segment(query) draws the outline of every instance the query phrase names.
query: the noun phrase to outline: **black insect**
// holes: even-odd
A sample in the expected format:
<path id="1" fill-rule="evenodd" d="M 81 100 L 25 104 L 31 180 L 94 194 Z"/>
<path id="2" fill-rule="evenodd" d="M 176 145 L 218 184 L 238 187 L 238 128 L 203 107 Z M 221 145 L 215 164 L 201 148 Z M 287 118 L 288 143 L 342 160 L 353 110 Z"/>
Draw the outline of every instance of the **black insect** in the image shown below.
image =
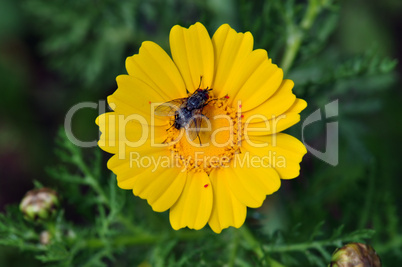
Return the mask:
<path id="1" fill-rule="evenodd" d="M 209 97 L 209 93 L 212 89 L 207 88 L 205 89 L 196 88 L 195 92 L 188 97 L 185 98 L 175 99 L 158 106 L 155 110 L 155 114 L 159 116 L 174 116 L 174 122 L 172 126 L 179 130 L 183 128 L 187 130 L 186 131 L 191 140 L 194 140 L 197 136 L 200 141 L 199 132 L 203 118 L 206 118 L 202 113 L 203 108 L 208 104 Z"/>

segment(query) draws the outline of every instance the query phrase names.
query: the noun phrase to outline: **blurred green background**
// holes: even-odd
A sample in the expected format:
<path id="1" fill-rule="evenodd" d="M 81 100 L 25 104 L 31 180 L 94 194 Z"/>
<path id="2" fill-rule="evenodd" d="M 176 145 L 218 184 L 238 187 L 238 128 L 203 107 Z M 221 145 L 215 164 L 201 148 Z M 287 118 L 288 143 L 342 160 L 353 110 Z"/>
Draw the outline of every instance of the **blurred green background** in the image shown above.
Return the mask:
<path id="1" fill-rule="evenodd" d="M 187 27 L 197 21 L 204 23 L 211 35 L 223 23 L 228 23 L 238 31 L 251 31 L 255 40 L 255 48 L 265 48 L 275 64 L 280 65 L 289 29 L 286 20 L 289 10 L 297 13 L 290 19 L 299 20 L 306 1 L 258 1 L 234 0 L 182 1 L 178 0 L 160 1 L 90 1 L 0 0 L 0 184 L 0 212 L 4 211 L 6 205 L 19 203 L 26 191 L 33 188 L 33 180 L 60 189 L 64 188 L 50 180 L 45 168 L 59 163 L 54 154 L 55 138 L 69 108 L 80 102 L 103 100 L 116 89 L 115 77 L 125 72 L 124 66 L 125 58 L 137 52 L 142 41 L 152 40 L 168 50 L 168 37 L 171 26 L 177 24 Z M 328 233 L 343 223 L 348 231 L 372 227 L 377 232 L 371 242 L 383 252 L 383 261 L 390 264 L 400 261 L 402 243 L 400 223 L 402 204 L 402 175 L 401 160 L 402 115 L 401 64 L 391 71 L 395 59 L 402 60 L 402 0 L 351 0 L 336 2 L 325 8 L 305 34 L 301 46 L 287 75 L 295 81 L 295 93 L 308 101 L 309 107 L 302 115 L 302 119 L 331 100 L 339 99 L 339 111 L 340 143 L 339 165 L 334 167 L 316 159 L 310 153 L 302 160 L 302 176 L 292 181 L 284 181 L 281 190 L 273 196 L 268 197 L 267 203 L 257 212 L 249 211 L 248 224 L 256 223 L 271 232 L 298 224 L 308 234 L 319 221 L 325 221 Z M 76 114 L 73 121 L 74 134 L 81 140 L 95 140 L 99 131 L 94 123 L 97 110 L 85 109 Z M 322 150 L 325 142 L 324 122 L 305 131 L 309 145 Z M 0 246 L 0 263 L 23 262 L 19 251 Z M 76 213 L 68 214 L 70 221 L 80 221 Z M 300 124 L 292 129 L 293 134 L 300 137 Z M 259 212 L 268 217 L 266 221 L 258 221 Z M 104 161 L 109 157 L 105 152 Z"/>

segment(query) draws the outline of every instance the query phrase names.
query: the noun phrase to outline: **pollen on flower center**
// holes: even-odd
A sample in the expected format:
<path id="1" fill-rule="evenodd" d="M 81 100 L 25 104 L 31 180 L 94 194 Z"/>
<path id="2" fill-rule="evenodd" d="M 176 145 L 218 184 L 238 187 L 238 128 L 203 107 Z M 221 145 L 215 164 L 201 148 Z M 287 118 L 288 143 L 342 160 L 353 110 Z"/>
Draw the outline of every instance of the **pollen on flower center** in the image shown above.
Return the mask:
<path id="1" fill-rule="evenodd" d="M 228 97 L 211 101 L 203 109 L 204 118 L 197 139 L 190 140 L 184 130 L 178 130 L 172 127 L 168 130 L 168 136 L 166 143 L 173 142 L 169 148 L 173 153 L 175 160 L 182 166 L 186 167 L 187 171 L 203 171 L 209 174 L 213 169 L 228 166 L 231 161 L 239 149 L 238 143 L 241 138 L 242 126 L 239 113 L 228 104 Z"/>

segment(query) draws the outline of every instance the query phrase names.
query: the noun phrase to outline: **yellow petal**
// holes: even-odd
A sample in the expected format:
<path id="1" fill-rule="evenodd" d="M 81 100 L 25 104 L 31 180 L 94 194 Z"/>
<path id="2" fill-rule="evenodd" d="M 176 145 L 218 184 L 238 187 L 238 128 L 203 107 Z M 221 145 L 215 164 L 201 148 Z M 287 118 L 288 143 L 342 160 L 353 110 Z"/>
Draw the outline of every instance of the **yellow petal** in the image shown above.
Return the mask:
<path id="1" fill-rule="evenodd" d="M 224 169 L 226 170 L 227 180 L 229 181 L 228 185 L 233 194 L 240 202 L 249 207 L 255 208 L 260 207 L 265 199 L 267 194 L 271 194 L 279 189 L 280 186 L 279 177 L 275 170 L 266 164 L 264 167 L 262 163 L 258 167 L 254 167 L 249 160 L 244 158 L 247 154 L 237 154 L 235 159 L 231 167 Z"/>
<path id="2" fill-rule="evenodd" d="M 243 181 L 245 183 L 253 184 L 254 192 L 262 196 L 270 195 L 279 190 L 281 183 L 280 178 L 278 174 L 275 169 L 266 165 L 262 164 L 258 161 L 254 162 L 252 160 L 245 165 L 243 165 L 241 161 L 236 162 L 234 171 Z M 241 157 L 238 158 L 240 161 Z"/>
<path id="3" fill-rule="evenodd" d="M 170 100 L 187 96 L 186 95 L 185 86 L 181 76 L 176 66 L 164 50 L 154 42 L 147 41 L 142 43 L 138 54 L 135 55 L 126 59 L 126 67 L 129 75 L 139 79 L 161 95 Z M 137 91 L 138 94 L 143 94 L 145 91 Z"/>
<path id="4" fill-rule="evenodd" d="M 160 92 L 156 91 L 151 87 L 139 79 L 128 75 L 119 75 L 116 79 L 118 87 L 114 94 L 108 97 L 108 103 L 114 111 L 127 115 L 132 115 L 136 114 L 145 118 L 148 124 L 158 125 L 166 125 L 170 118 L 168 117 L 155 116 L 153 113 L 154 109 L 161 103 L 162 103 L 172 100 L 160 94 Z"/>
<path id="5" fill-rule="evenodd" d="M 243 225 L 246 217 L 247 210 L 246 206 L 239 201 L 232 193 L 229 188 L 229 183 L 231 182 L 225 174 L 224 176 L 225 169 L 219 169 L 211 171 L 210 177 L 213 189 L 213 206 L 211 216 L 208 222 L 212 230 L 216 233 L 220 233 L 222 230 L 231 226 L 238 228 Z"/>
<path id="6" fill-rule="evenodd" d="M 297 139 L 287 134 L 279 133 L 280 134 L 265 136 L 250 136 L 249 140 L 242 141 L 241 148 L 242 153 L 256 156 L 267 164 L 273 167 L 279 174 L 280 178 L 285 179 L 291 179 L 296 177 L 299 175 L 300 167 L 300 163 L 303 157 L 307 152 L 305 146 Z"/>
<path id="7" fill-rule="evenodd" d="M 186 226 L 192 229 L 198 230 L 204 227 L 208 221 L 211 214 L 213 199 L 212 187 L 208 175 L 204 172 L 199 172 L 195 173 L 188 173 L 188 175 L 185 186 L 181 195 L 177 201 L 170 210 L 170 221 L 173 229 L 177 230 Z"/>
<path id="8" fill-rule="evenodd" d="M 117 181 L 118 186 L 122 189 L 132 190 L 130 189 L 132 189 L 134 185 L 135 177 L 141 173 L 146 170 L 146 168 L 142 168 L 138 164 L 134 164 L 125 158 L 121 159 L 119 159 L 118 155 L 114 155 L 108 162 L 107 165 L 109 169 L 113 171 L 116 175 Z"/>
<path id="9" fill-rule="evenodd" d="M 244 136 L 241 138 L 247 138 L 247 136 L 258 136 L 275 134 L 285 130 L 300 121 L 300 117 L 299 113 L 307 107 L 307 103 L 302 99 L 296 99 L 292 105 L 282 114 L 265 121 L 263 120 L 266 116 L 265 115 L 261 116 L 253 114 L 248 116 L 246 120 L 243 120 L 244 126 Z"/>
<path id="10" fill-rule="evenodd" d="M 244 122 L 244 134 L 243 138 L 247 138 L 247 136 L 254 136 L 269 135 L 273 134 L 278 133 L 292 126 L 300 121 L 300 115 L 297 113 L 284 113 L 270 120 L 266 121 L 261 121 L 253 124 L 253 120 Z"/>
<path id="11" fill-rule="evenodd" d="M 153 144 L 160 145 L 166 140 L 166 132 L 167 126 L 154 126 L 143 124 L 141 120 L 145 120 L 141 116 L 133 115 L 128 116 L 115 112 L 101 114 L 96 120 L 96 122 L 99 126 L 99 128 L 102 133 L 98 144 L 102 149 L 110 153 L 119 153 L 123 156 L 126 152 L 159 149 L 160 147 L 151 148 Z"/>
<path id="12" fill-rule="evenodd" d="M 201 88 L 211 87 L 214 71 L 214 53 L 210 37 L 206 29 L 201 23 L 198 22 L 187 29 L 177 25 L 173 27 L 170 33 L 170 44 L 172 57 L 179 70 L 189 92 L 193 92 L 199 87 L 201 75 L 202 77 L 202 81 Z"/>
<path id="13" fill-rule="evenodd" d="M 286 112 L 289 113 L 299 113 L 307 107 L 307 102 L 305 100 L 301 99 L 296 99 L 296 100 L 293 104 Z"/>
<path id="14" fill-rule="evenodd" d="M 151 150 L 149 151 L 140 153 L 138 152 L 134 152 L 126 156 L 126 155 L 120 158 L 118 154 L 113 156 L 107 163 L 107 167 L 115 173 L 117 177 L 117 182 L 119 187 L 123 189 L 133 189 L 137 176 L 145 171 L 150 169 L 152 170 L 156 167 L 154 163 L 147 160 L 150 158 L 169 158 L 169 154 L 164 150 Z"/>
<path id="15" fill-rule="evenodd" d="M 282 82 L 279 88 L 274 95 L 257 107 L 253 109 L 243 113 L 243 121 L 251 120 L 253 123 L 258 122 L 265 120 L 269 120 L 280 115 L 290 108 L 295 102 L 296 96 L 292 93 L 292 89 L 294 85 L 293 81 L 286 79 L 282 81 Z"/>
<path id="16" fill-rule="evenodd" d="M 236 96 L 233 98 L 234 103 L 238 103 L 238 101 L 241 101 L 242 109 L 244 112 L 252 109 L 260 105 L 274 94 L 279 87 L 282 82 L 283 78 L 283 73 L 282 69 L 278 68 L 277 65 L 271 63 L 271 60 L 266 60 L 256 69 L 255 69 L 251 75 L 240 89 Z"/>
<path id="17" fill-rule="evenodd" d="M 155 161 L 160 160 L 158 164 L 152 166 L 137 176 L 134 183 L 133 192 L 135 195 L 147 200 L 152 207 L 154 211 L 161 212 L 165 211 L 171 207 L 177 200 L 182 192 L 186 179 L 186 173 L 180 171 L 180 169 L 172 167 L 160 167 L 161 161 L 172 160 L 169 158 L 157 157 L 153 157 Z"/>
<path id="18" fill-rule="evenodd" d="M 218 28 L 212 39 L 215 55 L 215 72 L 216 74 L 213 86 L 215 96 L 219 98 L 225 96 L 227 93 L 231 98 L 237 93 L 241 86 L 255 69 L 257 65 L 258 67 L 264 59 L 267 60 L 267 56 L 265 51 L 261 50 L 250 55 L 253 48 L 253 37 L 250 32 L 242 33 L 238 33 L 227 24 L 224 24 Z"/>

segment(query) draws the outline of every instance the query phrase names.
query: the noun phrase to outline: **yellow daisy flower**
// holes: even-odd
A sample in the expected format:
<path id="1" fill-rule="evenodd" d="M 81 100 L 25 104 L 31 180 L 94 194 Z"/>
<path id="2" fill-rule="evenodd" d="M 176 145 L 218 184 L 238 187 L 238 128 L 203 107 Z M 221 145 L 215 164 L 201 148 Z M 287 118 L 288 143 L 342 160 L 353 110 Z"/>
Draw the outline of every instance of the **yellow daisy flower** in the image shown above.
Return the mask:
<path id="1" fill-rule="evenodd" d="M 120 188 L 133 190 L 134 195 L 146 199 L 154 211 L 162 212 L 170 209 L 170 223 L 175 230 L 182 228 L 201 229 L 208 223 L 214 232 L 219 233 L 225 228 L 232 226 L 238 228 L 242 226 L 246 217 L 247 207 L 256 208 L 261 206 L 266 197 L 279 189 L 282 179 L 292 179 L 299 175 L 299 164 L 306 151 L 305 146 L 296 138 L 280 132 L 297 123 L 300 119 L 299 113 L 307 106 L 306 101 L 296 98 L 292 91 L 293 81 L 283 79 L 283 71 L 270 61 L 264 49 L 253 50 L 253 38 L 250 32 L 238 33 L 227 24 L 220 26 L 211 39 L 203 24 L 197 23 L 187 28 L 175 25 L 170 32 L 171 57 L 157 44 L 149 41 L 143 42 L 138 54 L 126 59 L 127 75 L 117 76 L 118 90 L 108 98 L 108 103 L 114 111 L 100 115 L 96 121 L 102 134 L 98 144 L 105 151 L 115 154 L 108 162 L 108 166 L 117 176 L 117 183 Z M 155 115 L 155 109 L 163 103 L 178 99 L 183 103 L 198 90 L 210 89 L 206 102 L 194 111 L 200 111 L 203 124 L 196 127 L 197 139 L 189 138 L 190 124 L 196 120 L 189 119 L 189 123 L 176 127 L 177 117 Z"/>

